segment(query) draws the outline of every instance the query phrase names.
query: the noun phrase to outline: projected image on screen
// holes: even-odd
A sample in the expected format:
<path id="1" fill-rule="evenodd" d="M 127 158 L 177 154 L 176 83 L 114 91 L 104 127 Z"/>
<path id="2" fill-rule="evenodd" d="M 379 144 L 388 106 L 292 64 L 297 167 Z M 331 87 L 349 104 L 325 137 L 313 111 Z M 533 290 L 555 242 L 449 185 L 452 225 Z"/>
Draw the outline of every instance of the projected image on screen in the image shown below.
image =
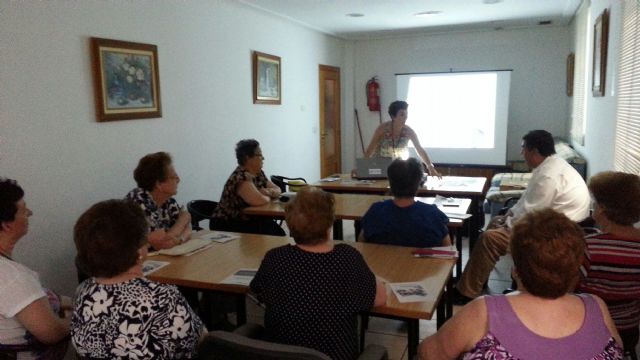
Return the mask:
<path id="1" fill-rule="evenodd" d="M 421 144 L 427 151 L 434 162 L 439 163 L 504 165 L 506 161 L 506 144 L 510 79 L 511 71 L 485 71 L 475 72 L 416 74 L 402 74 L 397 76 L 398 99 L 405 99 L 409 104 L 407 124 L 415 131 Z"/>
<path id="2" fill-rule="evenodd" d="M 419 77 L 412 77 L 409 82 L 407 101 L 410 105 L 410 114 L 407 124 L 416 131 L 421 143 L 428 147 L 447 148 L 494 148 L 494 140 L 496 84 L 497 78 L 496 74 L 473 73 L 469 74 L 464 73 L 455 75 Z"/>

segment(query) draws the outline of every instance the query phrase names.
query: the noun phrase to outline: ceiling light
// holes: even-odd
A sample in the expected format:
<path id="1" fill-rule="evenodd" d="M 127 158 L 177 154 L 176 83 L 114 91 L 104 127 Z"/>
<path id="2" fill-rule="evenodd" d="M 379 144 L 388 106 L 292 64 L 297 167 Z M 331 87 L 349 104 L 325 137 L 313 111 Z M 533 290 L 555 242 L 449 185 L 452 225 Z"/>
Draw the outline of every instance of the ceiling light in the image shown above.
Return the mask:
<path id="1" fill-rule="evenodd" d="M 364 17 L 364 14 L 360 13 L 350 13 L 345 15 L 348 17 L 355 17 L 353 18 L 360 17 Z"/>
<path id="2" fill-rule="evenodd" d="M 423 12 L 422 12 L 414 14 L 414 16 L 421 17 L 428 17 L 436 15 L 442 13 L 442 11 L 425 11 Z"/>
<path id="3" fill-rule="evenodd" d="M 496 4 L 501 2 L 504 0 L 483 0 L 483 3 L 486 4 Z"/>

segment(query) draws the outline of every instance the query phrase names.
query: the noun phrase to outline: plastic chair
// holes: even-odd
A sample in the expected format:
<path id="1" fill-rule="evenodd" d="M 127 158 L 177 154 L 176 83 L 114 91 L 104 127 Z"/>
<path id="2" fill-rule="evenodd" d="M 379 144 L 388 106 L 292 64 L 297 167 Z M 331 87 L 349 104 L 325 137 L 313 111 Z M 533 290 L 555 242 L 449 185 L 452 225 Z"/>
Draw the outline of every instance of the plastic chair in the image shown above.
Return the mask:
<path id="1" fill-rule="evenodd" d="M 255 324 L 245 324 L 233 332 L 215 331 L 208 333 L 201 342 L 198 348 L 199 359 L 204 360 L 214 359 L 241 360 L 249 359 L 256 360 L 289 359 L 312 360 L 331 360 L 328 356 L 316 350 L 304 347 L 270 342 L 262 340 L 265 330 L 262 326 Z M 379 345 L 368 345 L 358 359 L 363 360 L 387 360 L 388 356 L 386 348 Z"/>
<path id="2" fill-rule="evenodd" d="M 280 188 L 282 193 L 286 192 L 286 191 L 287 184 L 292 192 L 291 187 L 303 186 L 307 186 L 307 181 L 303 178 L 299 177 L 293 178 L 286 177 L 284 176 L 272 175 L 270 178 L 271 182 L 272 182 Z M 290 183 L 292 181 L 297 181 L 295 180 L 304 182 L 304 184 Z"/>
<path id="3" fill-rule="evenodd" d="M 192 229 L 197 231 L 203 229 L 199 225 L 200 221 L 207 219 L 211 221 L 213 213 L 217 207 L 218 203 L 214 201 L 208 200 L 191 200 L 187 205 L 187 209 L 191 216 Z"/>

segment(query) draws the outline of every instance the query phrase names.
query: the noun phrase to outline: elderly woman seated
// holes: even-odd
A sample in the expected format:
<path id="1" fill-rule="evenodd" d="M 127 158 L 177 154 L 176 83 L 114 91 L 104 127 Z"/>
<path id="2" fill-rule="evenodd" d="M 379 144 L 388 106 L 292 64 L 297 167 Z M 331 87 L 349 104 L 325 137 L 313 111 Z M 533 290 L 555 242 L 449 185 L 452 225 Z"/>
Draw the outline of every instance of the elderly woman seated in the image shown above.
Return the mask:
<path id="1" fill-rule="evenodd" d="M 593 198 L 593 218 L 603 232 L 586 237 L 586 253 L 581 271 L 583 276 L 577 290 L 597 295 L 605 301 L 624 344 L 625 351 L 634 351 L 639 337 L 638 327 L 640 322 L 640 229 L 634 228 L 634 223 L 640 221 L 640 176 L 619 172 L 604 172 L 591 177 L 588 186 Z"/>
<path id="2" fill-rule="evenodd" d="M 448 217 L 434 205 L 415 201 L 415 196 L 423 181 L 423 174 L 421 165 L 416 159 L 410 158 L 406 160 L 396 159 L 389 166 L 387 171 L 391 190 L 394 198 L 373 204 L 362 218 L 362 229 L 358 240 L 376 243 L 413 247 L 422 247 L 445 246 L 451 245 L 448 229 Z"/>
<path id="3" fill-rule="evenodd" d="M 147 254 L 148 244 L 147 239 L 148 225 L 142 210 L 135 204 L 127 200 L 110 200 L 95 204 L 78 219 L 74 229 L 74 237 L 79 259 L 85 266 L 91 277 L 80 284 L 77 290 L 71 327 L 72 341 L 80 357 L 96 359 L 132 358 L 163 359 L 194 358 L 196 346 L 203 330 L 202 322 L 175 287 L 154 282 L 145 278 L 142 270 Z"/>
<path id="4" fill-rule="evenodd" d="M 172 160 L 169 154 L 165 152 L 157 152 L 142 157 L 134 171 L 134 178 L 138 186 L 127 194 L 126 198 L 131 200 L 138 204 L 144 212 L 150 227 L 150 232 L 148 238 L 150 245 L 157 250 L 170 248 L 189 239 L 191 234 L 191 218 L 188 212 L 181 208 L 173 197 L 177 194 L 177 190 L 180 179 L 172 164 Z"/>
<path id="5" fill-rule="evenodd" d="M 254 279 L 250 285 L 251 289 L 266 306 L 264 321 L 268 340 L 276 342 L 313 348 L 328 355 L 333 359 L 354 359 L 358 352 L 357 331 L 357 313 L 386 303 L 386 292 L 383 283 L 377 280 L 358 251 L 346 244 L 335 244 L 331 238 L 331 230 L 334 219 L 334 196 L 314 187 L 305 187 L 286 207 L 286 220 L 296 244 L 279 247 L 267 252 Z"/>
<path id="6" fill-rule="evenodd" d="M 13 257 L 14 246 L 28 233 L 28 218 L 33 214 L 25 203 L 23 190 L 14 180 L 0 179 L 0 359 L 34 359 L 38 358 L 55 359 L 62 359 L 65 355 L 68 342 L 63 340 L 69 335 L 69 317 L 63 318 L 67 306 L 61 306 L 60 298 L 50 291 L 43 289 L 37 273 L 16 261 Z"/>
<path id="7" fill-rule="evenodd" d="M 271 200 L 279 198 L 281 192 L 278 186 L 268 180 L 263 170 L 264 157 L 258 141 L 250 138 L 237 142 L 235 152 L 238 165 L 226 182 L 217 208 L 213 215 L 212 228 L 219 230 L 249 233 L 257 233 L 282 236 L 286 235 L 283 229 L 273 220 L 264 218 L 250 218 L 242 213 L 243 209 L 250 206 L 258 206 L 266 204 Z"/>
<path id="8" fill-rule="evenodd" d="M 579 269 L 584 249 L 583 233 L 579 227 L 565 216 L 550 209 L 545 209 L 532 212 L 522 217 L 513 228 L 511 240 L 511 251 L 515 266 L 512 275 L 516 280 L 520 291 L 505 295 L 480 297 L 469 303 L 459 311 L 435 334 L 424 340 L 420 347 L 420 353 L 423 359 L 456 359 L 462 355 L 467 359 L 622 359 L 622 351 L 619 336 L 603 301 L 596 296 L 571 294 L 579 278 Z"/>

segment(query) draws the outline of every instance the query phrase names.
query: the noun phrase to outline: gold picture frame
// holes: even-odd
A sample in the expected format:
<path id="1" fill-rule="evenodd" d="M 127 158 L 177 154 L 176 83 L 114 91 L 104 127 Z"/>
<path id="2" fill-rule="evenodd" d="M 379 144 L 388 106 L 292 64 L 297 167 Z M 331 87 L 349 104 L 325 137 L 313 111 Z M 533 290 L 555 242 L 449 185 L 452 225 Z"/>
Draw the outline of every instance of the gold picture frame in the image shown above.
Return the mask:
<path id="1" fill-rule="evenodd" d="M 281 58 L 277 56 L 254 51 L 253 56 L 253 104 L 266 104 L 281 105 Z"/>
<path id="2" fill-rule="evenodd" d="M 570 53 L 567 57 L 566 68 L 566 92 L 567 96 L 572 97 L 573 95 L 574 80 L 575 62 L 575 55 L 574 53 Z"/>
<path id="3" fill-rule="evenodd" d="M 96 102 L 96 113 L 99 122 L 106 121 L 149 118 L 162 118 L 157 49 L 155 45 L 92 37 L 91 43 Z"/>
<path id="4" fill-rule="evenodd" d="M 609 19 L 609 13 L 606 8 L 597 18 L 594 25 L 593 50 L 592 93 L 594 97 L 601 97 L 605 95 L 606 68 L 608 41 Z"/>

